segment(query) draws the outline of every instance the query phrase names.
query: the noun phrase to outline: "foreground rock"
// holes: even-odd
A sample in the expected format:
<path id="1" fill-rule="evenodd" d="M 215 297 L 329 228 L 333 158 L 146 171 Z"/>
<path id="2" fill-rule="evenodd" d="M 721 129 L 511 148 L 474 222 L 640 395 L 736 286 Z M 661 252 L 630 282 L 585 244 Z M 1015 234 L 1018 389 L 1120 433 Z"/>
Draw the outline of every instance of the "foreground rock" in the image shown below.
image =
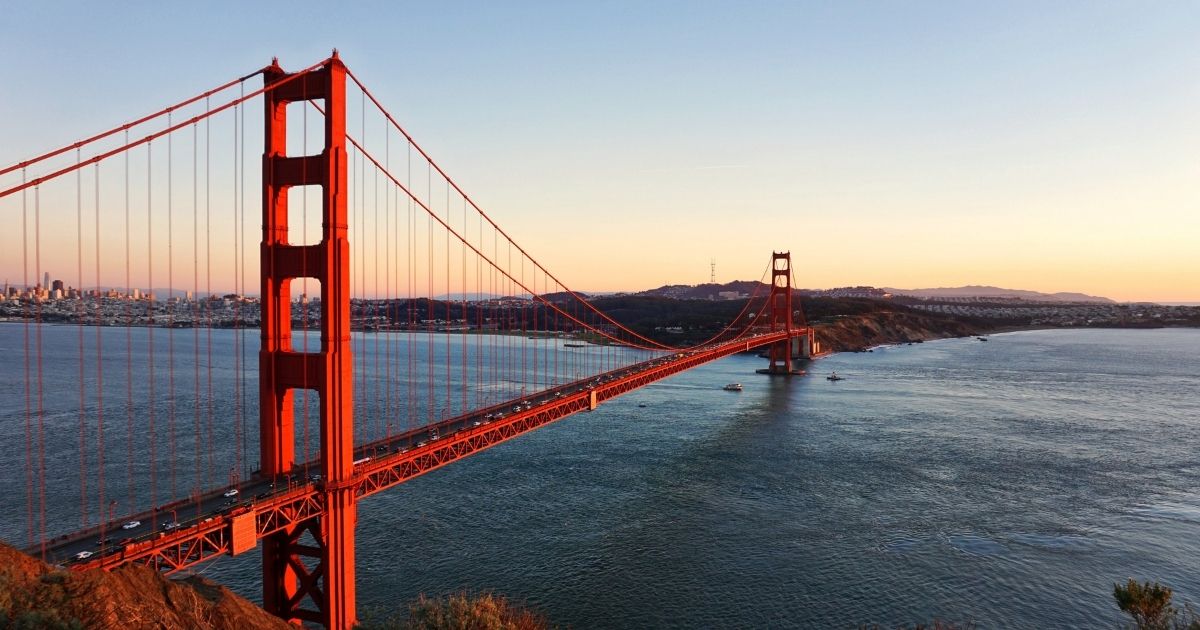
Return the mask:
<path id="1" fill-rule="evenodd" d="M 127 566 L 110 572 L 57 570 L 0 542 L 0 627 L 116 629 L 209 630 L 291 630 L 295 628 L 221 586 L 199 577 L 171 581 L 149 567 Z"/>

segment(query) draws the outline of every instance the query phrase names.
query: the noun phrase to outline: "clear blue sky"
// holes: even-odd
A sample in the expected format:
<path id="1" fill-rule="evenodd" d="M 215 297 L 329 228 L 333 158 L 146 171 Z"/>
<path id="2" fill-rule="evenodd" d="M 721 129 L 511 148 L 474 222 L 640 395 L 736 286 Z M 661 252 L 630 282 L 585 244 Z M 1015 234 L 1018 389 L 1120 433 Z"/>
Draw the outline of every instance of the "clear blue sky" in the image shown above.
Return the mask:
<path id="1" fill-rule="evenodd" d="M 640 289 L 667 283 L 707 281 L 709 258 L 717 258 L 720 280 L 757 278 L 772 247 L 801 253 L 800 285 L 818 287 L 864 284 L 905 287 L 987 284 L 1048 291 L 1082 291 L 1123 299 L 1200 300 L 1200 3 L 951 2 L 809 3 L 788 2 L 362 3 L 328 12 L 329 3 L 101 3 L 25 2 L 7 4 L 0 26 L 0 162 L 7 164 L 153 109 L 279 58 L 287 69 L 321 60 L 334 46 L 419 140 L 511 234 L 570 284 L 586 290 Z M 582 235 L 611 247 L 580 248 Z"/>

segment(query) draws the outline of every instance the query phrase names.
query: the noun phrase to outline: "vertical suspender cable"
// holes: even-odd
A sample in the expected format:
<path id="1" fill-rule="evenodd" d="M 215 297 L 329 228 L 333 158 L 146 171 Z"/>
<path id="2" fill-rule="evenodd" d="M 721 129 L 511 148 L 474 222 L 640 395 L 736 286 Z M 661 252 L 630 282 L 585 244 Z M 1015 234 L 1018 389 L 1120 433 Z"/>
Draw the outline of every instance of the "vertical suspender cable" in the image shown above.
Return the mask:
<path id="1" fill-rule="evenodd" d="M 352 187 L 355 192 L 354 205 L 357 209 L 357 219 L 354 225 L 358 256 L 358 290 L 360 321 L 362 321 L 362 314 L 366 312 L 367 268 L 366 235 L 368 231 L 366 223 L 366 162 L 363 156 L 363 149 L 355 151 L 355 170 Z M 370 399 L 370 386 L 366 331 L 360 327 L 357 355 L 359 366 L 355 376 L 359 384 L 356 388 L 356 396 L 365 402 Z M 360 137 L 365 143 L 365 96 L 360 101 Z M 354 315 L 352 306 L 351 320 L 352 336 L 354 324 Z"/>
<path id="2" fill-rule="evenodd" d="M 34 481 L 34 459 L 32 421 L 32 389 L 30 334 L 29 299 L 28 294 L 30 289 L 28 267 L 29 252 L 27 195 L 26 191 L 22 189 L 22 228 L 23 290 L 26 295 L 22 299 L 24 306 L 23 347 L 25 410 L 25 444 L 27 523 L 28 529 L 27 538 L 28 546 L 32 547 L 35 540 Z M 26 178 L 26 170 L 22 168 L 22 183 Z"/>
<path id="3" fill-rule="evenodd" d="M 378 307 L 380 298 L 379 279 L 379 169 L 373 169 L 373 227 L 373 294 L 371 298 L 372 328 L 374 359 L 374 372 L 371 379 L 375 382 L 375 403 L 377 419 L 377 438 L 382 438 L 384 434 L 385 414 L 382 408 L 380 349 L 380 341 L 381 331 L 378 325 Z M 365 147 L 366 138 L 362 139 Z"/>
<path id="4" fill-rule="evenodd" d="M 41 316 L 42 312 L 40 296 L 35 307 L 35 337 L 37 424 L 39 496 L 39 536 L 41 557 L 44 561 L 46 557 L 46 507 L 44 423 L 43 341 Z M 42 273 L 40 253 L 40 186 L 35 186 L 34 190 L 35 210 L 35 277 L 40 277 Z"/>
<path id="5" fill-rule="evenodd" d="M 474 381 L 477 395 L 476 407 L 486 406 L 486 401 L 482 398 L 484 384 L 483 379 L 483 363 L 482 352 L 484 328 L 483 307 L 484 303 L 482 277 L 483 270 L 481 257 L 476 256 L 476 284 L 477 290 L 476 311 L 477 333 L 475 337 L 475 343 L 476 373 Z M 478 250 L 483 251 L 483 238 L 482 219 L 480 216 L 478 231 Z"/>
<path id="6" fill-rule="evenodd" d="M 100 510 L 101 538 L 106 538 L 105 531 L 108 521 L 105 475 L 106 470 L 105 461 L 103 354 L 102 334 L 103 314 L 103 301 L 101 289 L 100 182 L 100 166 L 98 162 L 94 169 L 95 183 L 94 191 L 95 197 L 95 279 L 93 296 L 95 315 L 96 388 L 97 456 L 97 483 L 98 505 Z"/>
<path id="7" fill-rule="evenodd" d="M 523 299 L 519 302 L 520 306 L 521 334 L 521 377 L 522 389 L 520 393 L 520 397 L 524 397 L 528 394 L 529 376 L 527 364 L 528 329 L 527 326 L 527 302 Z M 520 256 L 521 280 L 520 282 L 522 286 L 527 286 L 525 280 L 525 257 L 522 253 Z"/>
<path id="8" fill-rule="evenodd" d="M 168 422 L 170 471 L 169 472 L 169 498 L 173 500 L 177 498 L 176 485 L 176 446 L 175 423 L 176 417 L 174 358 L 174 332 L 173 235 L 173 134 L 167 134 L 167 225 L 168 229 L 167 250 L 168 255 L 167 266 L 168 274 L 167 291 L 165 299 L 167 326 L 168 358 Z M 168 112 L 168 126 L 171 126 L 172 114 Z"/>
<path id="9" fill-rule="evenodd" d="M 157 505 L 157 474 L 158 462 L 157 458 L 156 413 L 157 398 L 156 393 L 154 343 L 155 305 L 156 296 L 154 292 L 153 271 L 154 264 L 153 247 L 152 160 L 152 142 L 146 143 L 147 151 L 147 292 L 145 297 L 147 305 L 147 381 L 148 385 L 147 410 L 150 474 L 150 505 L 153 510 Z M 156 527 L 156 512 L 152 518 L 152 526 Z"/>
<path id="10" fill-rule="evenodd" d="M 84 322 L 82 310 L 82 294 L 75 302 L 76 321 L 77 325 L 79 362 L 78 370 L 79 404 L 79 462 L 81 527 L 86 528 L 88 524 L 88 500 L 87 485 L 86 420 L 85 399 L 86 395 L 84 345 Z M 82 169 L 76 171 L 76 180 L 77 274 L 77 287 L 81 293 L 83 284 L 83 269 L 82 265 L 83 249 L 82 224 Z M 79 149 L 76 149 L 76 162 L 79 163 L 81 158 Z"/>
<path id="11" fill-rule="evenodd" d="M 462 325 L 460 329 L 460 335 L 462 370 L 460 385 L 461 402 L 460 413 L 466 414 L 468 410 L 468 386 L 471 382 L 468 372 L 468 353 L 469 341 L 467 335 L 467 329 L 471 323 L 468 315 L 467 302 L 467 255 L 466 242 L 463 241 L 460 248 L 461 256 L 460 316 L 462 320 Z M 466 203 L 464 199 L 463 208 L 463 230 L 464 236 L 468 236 L 467 220 L 468 220 Z"/>
<path id="12" fill-rule="evenodd" d="M 211 203 L 211 118 L 205 118 L 206 129 L 205 138 L 205 211 L 206 215 L 205 226 L 205 266 L 206 362 L 206 441 L 207 463 L 202 488 L 212 487 L 214 480 L 215 459 L 214 450 L 214 404 L 212 334 L 213 327 L 212 258 L 211 242 L 212 232 Z M 210 100 L 206 98 L 206 112 L 210 110 Z"/>
<path id="13" fill-rule="evenodd" d="M 233 119 L 233 155 L 231 175 L 232 187 L 232 217 L 234 254 L 233 259 L 233 279 L 235 300 L 233 333 L 234 339 L 234 456 L 234 466 L 231 470 L 227 483 L 234 486 L 237 482 L 237 476 L 242 467 L 242 459 L 243 451 L 240 447 L 244 422 L 242 416 L 244 411 L 241 406 L 241 390 L 244 385 L 241 378 L 241 347 L 242 343 L 241 300 L 242 292 L 239 280 L 239 267 L 242 263 L 239 234 L 240 224 L 238 213 L 239 192 L 238 187 L 240 183 L 238 176 L 240 168 L 238 145 L 240 121 L 238 115 L 239 106 L 234 106 Z"/>
<path id="14" fill-rule="evenodd" d="M 126 409 L 127 431 L 126 440 L 127 454 L 127 481 L 128 501 L 126 512 L 132 513 L 136 505 L 136 490 L 133 473 L 134 416 L 133 397 L 133 381 L 132 330 L 135 305 L 133 299 L 133 293 L 131 273 L 131 201 L 129 152 L 125 152 L 124 165 L 125 247 L 126 320 L 125 324 L 126 338 Z M 125 131 L 125 140 L 128 144 L 128 131 Z"/>
<path id="15" fill-rule="evenodd" d="M 448 228 L 445 232 L 445 265 L 446 315 L 447 327 L 444 334 L 446 352 L 445 356 L 446 366 L 446 399 L 443 418 L 454 415 L 451 411 L 452 385 L 452 375 L 451 336 L 449 327 L 453 320 L 451 309 L 453 302 L 451 291 L 450 244 L 450 234 Z M 447 223 L 451 220 L 450 212 L 449 185 L 446 185 L 446 198 L 445 215 Z"/>
<path id="16" fill-rule="evenodd" d="M 239 179 L 239 211 L 241 224 L 239 229 L 241 263 L 239 267 L 241 290 L 238 294 L 244 298 L 237 303 L 240 311 L 246 292 L 246 210 L 246 187 L 245 183 L 246 169 L 246 146 L 245 135 L 246 131 L 245 118 L 246 108 L 243 103 L 233 114 L 241 118 L 238 127 L 240 148 L 237 175 Z M 241 438 L 240 442 L 242 467 L 240 479 L 246 479 L 251 468 L 247 455 L 248 449 L 248 434 L 246 430 L 248 361 L 246 354 L 248 345 L 243 338 L 240 349 L 241 356 L 239 373 L 241 405 Z M 245 97 L 245 85 L 243 81 L 239 86 L 241 99 Z M 242 337 L 242 329 L 237 332 Z"/>
<path id="17" fill-rule="evenodd" d="M 199 268 L 199 212 L 198 195 L 199 191 L 198 146 L 198 125 L 192 125 L 192 162 L 193 250 L 193 278 L 191 299 L 188 306 L 191 313 L 191 323 L 193 335 L 193 417 L 194 439 L 194 462 L 190 494 L 195 502 L 196 516 L 200 517 L 200 504 L 199 500 L 202 475 L 202 443 L 200 371 L 201 359 L 200 355 Z"/>
<path id="18" fill-rule="evenodd" d="M 433 239 L 433 221 L 432 214 L 427 214 L 427 254 L 426 258 L 427 272 L 426 310 L 425 314 L 426 322 L 427 354 L 427 364 L 426 369 L 428 390 L 425 419 L 427 424 L 431 418 L 436 418 L 434 383 L 434 368 L 435 356 L 433 333 L 434 308 L 433 303 L 434 288 Z M 432 180 L 430 167 L 427 173 L 427 205 L 432 205 Z"/>
<path id="19" fill-rule="evenodd" d="M 406 308 L 408 317 L 406 337 L 407 371 L 405 378 L 407 386 L 407 407 L 406 431 L 412 431 L 417 412 L 415 397 L 415 386 L 416 382 L 414 348 L 416 341 L 413 336 L 415 320 L 414 313 L 416 275 L 415 277 L 416 251 L 415 216 L 411 196 L 406 201 L 406 271 L 407 293 Z M 411 142 L 406 142 L 406 152 L 407 188 L 412 191 L 412 151 Z M 410 436 L 409 447 L 412 440 Z"/>
<path id="20" fill-rule="evenodd" d="M 385 180 L 384 217 L 385 250 L 384 255 L 384 311 L 385 325 L 381 334 L 385 334 L 384 379 L 385 390 L 384 395 L 384 438 L 391 438 L 392 407 L 394 383 L 392 377 L 392 345 L 394 341 L 392 287 L 392 229 L 393 221 L 391 204 L 393 185 Z M 390 133 L 388 128 L 384 125 L 385 167 L 390 170 Z"/>

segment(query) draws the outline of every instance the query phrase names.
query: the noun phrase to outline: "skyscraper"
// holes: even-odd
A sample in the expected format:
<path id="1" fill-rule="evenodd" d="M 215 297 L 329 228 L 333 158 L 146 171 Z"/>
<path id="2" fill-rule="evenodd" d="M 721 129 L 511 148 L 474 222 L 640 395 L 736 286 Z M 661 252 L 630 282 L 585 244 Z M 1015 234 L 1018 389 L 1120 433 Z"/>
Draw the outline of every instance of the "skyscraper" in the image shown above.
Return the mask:
<path id="1" fill-rule="evenodd" d="M 50 285 L 50 275 L 48 271 L 44 273 L 44 280 L 42 284 L 42 287 L 48 289 Z"/>

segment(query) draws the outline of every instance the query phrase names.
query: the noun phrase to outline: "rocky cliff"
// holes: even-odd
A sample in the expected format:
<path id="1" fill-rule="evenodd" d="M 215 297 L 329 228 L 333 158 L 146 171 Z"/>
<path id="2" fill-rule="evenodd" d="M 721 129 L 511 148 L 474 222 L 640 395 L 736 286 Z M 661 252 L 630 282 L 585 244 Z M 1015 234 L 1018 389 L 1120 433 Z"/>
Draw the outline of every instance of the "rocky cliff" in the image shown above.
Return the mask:
<path id="1" fill-rule="evenodd" d="M 988 331 L 984 325 L 940 316 L 933 316 L 910 310 L 897 311 L 879 311 L 862 314 L 831 317 L 822 322 L 814 323 L 817 338 L 820 342 L 823 350 L 836 352 L 864 350 L 876 345 L 912 342 L 934 339 L 975 335 Z"/>
<path id="2" fill-rule="evenodd" d="M 59 570 L 0 543 L 0 627 L 64 629 L 77 628 L 108 630 L 192 630 L 295 630 L 291 626 L 224 588 L 200 577 L 171 581 L 149 567 L 127 566 L 111 572 Z"/>

